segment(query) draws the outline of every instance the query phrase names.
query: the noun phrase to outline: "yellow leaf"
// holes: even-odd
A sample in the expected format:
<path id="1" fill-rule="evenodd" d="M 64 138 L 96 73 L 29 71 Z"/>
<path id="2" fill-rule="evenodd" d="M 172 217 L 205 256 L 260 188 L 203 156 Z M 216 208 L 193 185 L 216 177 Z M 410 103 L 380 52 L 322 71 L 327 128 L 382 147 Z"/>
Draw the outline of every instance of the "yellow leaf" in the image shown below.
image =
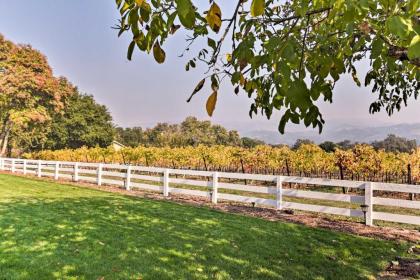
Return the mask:
<path id="1" fill-rule="evenodd" d="M 243 86 L 244 86 L 246 81 L 244 76 L 243 76 L 241 72 L 240 77 L 240 85 Z"/>
<path id="2" fill-rule="evenodd" d="M 212 30 L 217 33 L 220 29 L 222 22 L 222 15 L 220 7 L 214 2 L 213 3 L 208 12 L 206 18 L 209 25 Z"/>
<path id="3" fill-rule="evenodd" d="M 255 17 L 259 16 L 263 14 L 265 9 L 265 0 L 253 0 L 251 6 L 251 16 Z"/>
<path id="4" fill-rule="evenodd" d="M 142 5 L 144 1 L 145 0 L 135 0 L 135 1 L 138 6 L 142 6 Z"/>
<path id="5" fill-rule="evenodd" d="M 207 112 L 210 117 L 212 116 L 215 109 L 216 104 L 217 100 L 217 91 L 214 91 L 209 97 L 206 103 L 206 108 Z"/>
<path id="6" fill-rule="evenodd" d="M 164 51 L 161 48 L 158 42 L 157 41 L 154 45 L 153 50 L 153 54 L 156 61 L 160 64 L 161 64 L 165 61 L 166 55 Z"/>
<path id="7" fill-rule="evenodd" d="M 226 59 L 228 63 L 231 63 L 232 61 L 232 56 L 229 52 L 227 55 L 226 53 Z"/>

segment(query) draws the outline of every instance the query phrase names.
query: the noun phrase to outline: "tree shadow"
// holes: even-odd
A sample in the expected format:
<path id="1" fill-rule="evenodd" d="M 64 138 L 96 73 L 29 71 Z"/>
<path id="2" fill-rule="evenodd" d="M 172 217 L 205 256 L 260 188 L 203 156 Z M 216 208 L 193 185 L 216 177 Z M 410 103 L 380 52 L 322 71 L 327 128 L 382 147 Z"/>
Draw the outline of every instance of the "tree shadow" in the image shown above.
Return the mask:
<path id="1" fill-rule="evenodd" d="M 0 201 L 0 279 L 49 279 L 53 278 L 104 279 L 331 279 L 352 279 L 363 278 L 380 270 L 385 260 L 393 257 L 404 245 L 364 238 L 286 223 L 268 221 L 173 203 L 126 197 L 85 190 L 84 195 L 69 197 L 10 197 L 4 202 Z"/>

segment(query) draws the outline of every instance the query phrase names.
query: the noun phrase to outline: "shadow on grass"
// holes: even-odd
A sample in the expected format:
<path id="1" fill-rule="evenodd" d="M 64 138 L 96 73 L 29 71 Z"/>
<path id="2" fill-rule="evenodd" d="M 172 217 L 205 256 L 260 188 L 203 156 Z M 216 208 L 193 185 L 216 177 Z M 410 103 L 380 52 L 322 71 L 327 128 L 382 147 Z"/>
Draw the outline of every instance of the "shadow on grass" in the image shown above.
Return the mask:
<path id="1" fill-rule="evenodd" d="M 323 230 L 313 229 L 293 224 L 267 221 L 167 202 L 138 199 L 63 186 L 54 192 L 79 193 L 72 197 L 36 196 L 14 196 L 10 193 L 6 200 L 0 200 L 0 279 L 49 279 L 53 278 L 104 279 L 333 279 L 351 279 L 364 278 L 379 271 L 387 260 L 402 252 L 405 246 L 394 243 L 357 237 Z M 51 183 L 44 183 L 54 186 L 59 186 Z"/>

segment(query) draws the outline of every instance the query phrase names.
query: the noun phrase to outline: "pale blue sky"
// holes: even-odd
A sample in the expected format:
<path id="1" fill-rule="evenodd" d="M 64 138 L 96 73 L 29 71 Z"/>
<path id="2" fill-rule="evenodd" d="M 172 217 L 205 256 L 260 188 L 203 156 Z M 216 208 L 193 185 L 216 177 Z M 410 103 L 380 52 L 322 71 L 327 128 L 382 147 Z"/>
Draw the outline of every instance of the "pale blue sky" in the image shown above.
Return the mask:
<path id="1" fill-rule="evenodd" d="M 202 71 L 184 72 L 185 58 L 179 58 L 180 51 L 185 44 L 182 34 L 170 39 L 166 46 L 167 60 L 163 65 L 156 64 L 152 58 L 136 52 L 132 62 L 126 61 L 126 53 L 129 37 L 117 39 L 116 32 L 110 28 L 119 17 L 113 0 L 35 0 L 13 1 L 0 0 L 0 32 L 7 38 L 18 43 L 28 43 L 46 55 L 56 74 L 65 76 L 83 91 L 94 95 L 97 100 L 109 108 L 116 124 L 123 126 L 149 126 L 159 122 L 178 122 L 190 115 L 203 119 L 209 119 L 205 112 L 205 103 L 208 93 L 203 91 L 190 103 L 185 103 L 186 99 L 203 73 Z M 347 78 L 336 86 L 333 105 L 321 105 L 321 109 L 327 122 L 327 126 L 349 124 L 362 124 L 368 126 L 387 124 L 419 122 L 420 101 L 414 101 L 403 111 L 390 118 L 383 113 L 373 116 L 368 113 L 369 104 L 375 98 L 368 89 L 358 88 Z M 223 86 L 214 116 L 211 120 L 242 131 L 261 129 L 276 130 L 279 115 L 269 122 L 261 118 L 249 120 L 248 111 L 250 102 L 246 96 L 235 96 L 229 86 Z M 301 128 L 289 126 L 293 131 Z"/>

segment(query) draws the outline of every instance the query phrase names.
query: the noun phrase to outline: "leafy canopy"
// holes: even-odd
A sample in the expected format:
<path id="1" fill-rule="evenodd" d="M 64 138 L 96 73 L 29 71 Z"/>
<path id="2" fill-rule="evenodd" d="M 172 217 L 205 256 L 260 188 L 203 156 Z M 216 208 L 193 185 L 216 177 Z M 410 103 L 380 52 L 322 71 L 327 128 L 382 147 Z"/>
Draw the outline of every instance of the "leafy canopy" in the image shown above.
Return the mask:
<path id="1" fill-rule="evenodd" d="M 128 49 L 128 59 L 131 59 L 135 48 L 147 53 L 152 52 L 158 64 L 165 61 L 164 47 L 168 38 L 182 27 L 188 34 L 186 50 L 201 37 L 205 43 L 202 48 L 186 66 L 186 71 L 196 67 L 197 62 L 208 66 L 208 75 L 198 83 L 189 100 L 203 88 L 207 79 L 211 82 L 210 97 L 206 104 L 207 112 L 212 115 L 216 105 L 219 85 L 223 79 L 229 78 L 237 95 L 241 89 L 253 100 L 250 110 L 250 117 L 260 112 L 270 118 L 274 110 L 280 110 L 282 115 L 278 129 L 283 133 L 287 122 L 300 123 L 322 129 L 324 121 L 316 104 L 318 100 L 332 103 L 334 86 L 344 75 L 350 74 L 357 86 L 371 86 L 378 99 L 370 107 L 370 112 L 375 113 L 384 108 L 389 115 L 406 105 L 410 97 L 417 98 L 420 87 L 420 1 L 416 0 L 302 0 L 290 1 L 268 0 L 238 0 L 233 10 L 222 10 L 216 1 L 211 0 L 204 10 L 197 9 L 199 0 L 115 0 L 122 16 L 118 25 L 119 33 L 132 32 L 133 39 Z M 367 61 L 369 66 L 363 85 L 357 76 L 361 61 Z"/>
<path id="2" fill-rule="evenodd" d="M 54 150 L 59 149 L 87 147 L 107 147 L 111 145 L 115 135 L 115 129 L 112 121 L 112 117 L 106 107 L 97 103 L 92 95 L 81 94 L 76 88 L 70 97 L 65 108 L 61 114 L 57 114 L 53 117 L 49 134 L 47 136 L 47 140 L 43 148 Z"/>
<path id="3" fill-rule="evenodd" d="M 141 145 L 151 147 L 179 147 L 205 145 L 206 146 L 220 145 L 233 146 L 255 146 L 264 142 L 249 138 L 245 139 L 240 137 L 239 133 L 234 130 L 228 130 L 222 126 L 213 124 L 209 121 L 200 121 L 194 117 L 187 117 L 182 123 L 178 124 L 159 123 L 154 127 L 143 130 L 141 127 L 127 128 L 116 128 L 117 135 L 116 140 L 127 146 L 134 147 Z"/>
<path id="4" fill-rule="evenodd" d="M 38 51 L 27 45 L 17 45 L 7 40 L 0 34 L 0 84 L 0 156 L 5 154 L 8 148 L 26 147 L 31 148 L 42 145 L 45 141 L 49 130 L 51 121 L 54 115 L 59 114 L 65 107 L 67 99 L 72 93 L 73 86 L 64 78 L 58 78 L 54 76 L 51 68 L 45 56 Z"/>
<path id="5" fill-rule="evenodd" d="M 115 133 L 111 117 L 106 107 L 96 103 L 92 96 L 80 94 L 77 89 L 65 77 L 56 77 L 48 63 L 47 58 L 41 53 L 28 45 L 19 45 L 7 40 L 0 34 L 0 157 L 11 152 L 17 153 L 41 150 L 46 148 L 51 149 L 76 148 L 83 146 L 93 147 L 97 145 L 105 147 L 111 144 Z"/>

